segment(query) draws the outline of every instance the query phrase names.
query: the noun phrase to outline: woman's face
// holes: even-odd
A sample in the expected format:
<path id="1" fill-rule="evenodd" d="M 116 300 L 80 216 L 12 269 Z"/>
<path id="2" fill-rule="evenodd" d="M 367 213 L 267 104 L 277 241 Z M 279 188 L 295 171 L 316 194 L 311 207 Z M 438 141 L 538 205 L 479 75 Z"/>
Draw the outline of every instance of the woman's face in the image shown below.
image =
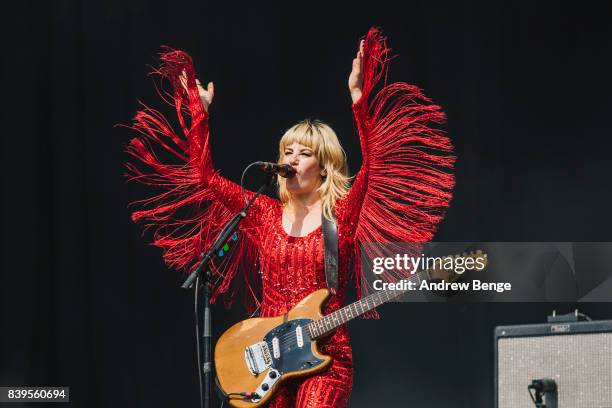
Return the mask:
<path id="1" fill-rule="evenodd" d="M 285 147 L 282 163 L 291 165 L 296 171 L 296 176 L 286 179 L 286 187 L 288 191 L 294 194 L 308 193 L 316 190 L 319 186 L 323 171 L 320 166 L 319 162 L 312 149 L 296 142 Z"/>

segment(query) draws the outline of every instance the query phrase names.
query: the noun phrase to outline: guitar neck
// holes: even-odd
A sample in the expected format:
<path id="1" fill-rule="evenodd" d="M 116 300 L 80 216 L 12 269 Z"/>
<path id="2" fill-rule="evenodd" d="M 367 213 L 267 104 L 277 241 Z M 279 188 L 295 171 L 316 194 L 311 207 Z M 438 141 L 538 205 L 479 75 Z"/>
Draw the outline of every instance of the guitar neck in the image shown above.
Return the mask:
<path id="1" fill-rule="evenodd" d="M 332 331 L 351 320 L 370 311 L 378 306 L 388 302 L 408 291 L 408 285 L 405 285 L 406 288 L 401 290 L 381 290 L 327 315 L 318 320 L 311 322 L 308 326 L 312 339 L 319 338 Z M 428 271 L 422 271 L 412 275 L 404 280 L 411 282 L 414 285 L 420 285 L 422 281 L 430 279 Z"/>

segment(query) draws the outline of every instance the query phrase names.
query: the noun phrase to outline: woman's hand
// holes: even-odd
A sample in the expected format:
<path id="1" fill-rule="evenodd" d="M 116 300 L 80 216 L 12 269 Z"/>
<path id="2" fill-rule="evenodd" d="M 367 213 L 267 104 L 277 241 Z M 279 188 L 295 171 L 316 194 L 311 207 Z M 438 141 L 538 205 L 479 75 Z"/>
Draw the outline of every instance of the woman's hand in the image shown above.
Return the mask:
<path id="1" fill-rule="evenodd" d="M 205 111 L 208 112 L 209 107 L 212 102 L 214 95 L 214 86 L 212 82 L 209 82 L 206 89 L 201 85 L 200 81 L 196 77 L 196 83 L 201 100 Z M 180 80 L 183 87 L 187 93 L 187 82 L 186 73 L 183 71 L 182 75 L 180 76 Z"/>
<path id="2" fill-rule="evenodd" d="M 356 56 L 353 60 L 352 66 L 352 70 L 349 76 L 348 83 L 349 90 L 351 97 L 353 103 L 355 103 L 360 99 L 362 92 L 363 81 L 362 64 L 364 40 L 360 40 L 359 49 Z"/>

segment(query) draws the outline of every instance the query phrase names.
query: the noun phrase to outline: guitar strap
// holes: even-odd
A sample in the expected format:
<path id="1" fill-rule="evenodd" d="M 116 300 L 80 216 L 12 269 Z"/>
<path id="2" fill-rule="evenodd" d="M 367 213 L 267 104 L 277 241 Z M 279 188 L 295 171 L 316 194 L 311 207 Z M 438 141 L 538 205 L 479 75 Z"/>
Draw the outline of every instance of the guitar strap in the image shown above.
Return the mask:
<path id="1" fill-rule="evenodd" d="M 324 244 L 324 259 L 326 280 L 327 286 L 331 293 L 336 294 L 338 287 L 338 257 L 339 259 L 338 250 L 338 234 L 335 213 L 332 211 L 332 220 L 329 220 L 322 215 L 322 228 Z"/>

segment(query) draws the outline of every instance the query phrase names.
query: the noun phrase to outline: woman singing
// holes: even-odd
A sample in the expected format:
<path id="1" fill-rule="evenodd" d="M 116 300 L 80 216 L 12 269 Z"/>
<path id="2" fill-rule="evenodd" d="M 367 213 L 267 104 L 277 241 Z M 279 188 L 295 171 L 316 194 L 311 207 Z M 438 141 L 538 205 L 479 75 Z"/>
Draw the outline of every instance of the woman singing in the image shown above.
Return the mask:
<path id="1" fill-rule="evenodd" d="M 343 306 L 350 265 L 355 269 L 358 296 L 362 295 L 363 273 L 359 259 L 359 246 L 364 243 L 423 242 L 430 240 L 450 201 L 454 178 L 450 173 L 454 161 L 451 144 L 442 132 L 429 126 L 444 122 L 444 113 L 415 87 L 404 83 L 387 84 L 375 95 L 370 94 L 385 72 L 389 51 L 379 30 L 370 29 L 360 46 L 353 63 L 348 85 L 361 144 L 363 162 L 351 185 L 344 152 L 334 131 L 319 120 L 303 120 L 288 129 L 280 140 L 278 162 L 291 165 L 296 171 L 295 177 L 278 179 L 280 200 L 261 195 L 254 203 L 242 223 L 235 253 L 213 267 L 217 280 L 213 290 L 213 300 L 220 294 L 233 295 L 235 285 L 230 285 L 238 271 L 242 271 L 250 296 L 259 305 L 261 317 L 282 315 L 313 291 L 326 287 L 322 219 L 336 220 L 338 233 L 338 289 L 325 306 L 324 315 Z M 166 262 L 173 268 L 189 271 L 197 262 L 197 255 L 209 246 L 223 224 L 245 204 L 240 186 L 219 175 L 214 169 L 210 151 L 208 112 L 214 93 L 212 82 L 204 89 L 196 78 L 191 58 L 185 52 L 170 50 L 161 56 L 162 64 L 156 72 L 170 81 L 173 87 L 171 97 L 185 136 L 178 136 L 159 112 L 146 107 L 138 113 L 132 127 L 141 134 L 131 141 L 127 151 L 151 170 L 144 172 L 132 164 L 127 164 L 132 177 L 140 182 L 162 187 L 164 192 L 143 202 L 144 208 L 133 213 L 133 219 L 156 229 L 154 244 L 163 249 Z M 343 326 L 319 343 L 321 352 L 334 358 L 328 370 L 299 382 L 286 382 L 269 407 L 346 407 L 352 384 L 352 354 L 347 327 Z M 162 164 L 153 150 L 154 144 L 164 147 L 182 161 L 181 165 Z M 255 296 L 253 286 L 261 282 L 261 302 Z"/>

